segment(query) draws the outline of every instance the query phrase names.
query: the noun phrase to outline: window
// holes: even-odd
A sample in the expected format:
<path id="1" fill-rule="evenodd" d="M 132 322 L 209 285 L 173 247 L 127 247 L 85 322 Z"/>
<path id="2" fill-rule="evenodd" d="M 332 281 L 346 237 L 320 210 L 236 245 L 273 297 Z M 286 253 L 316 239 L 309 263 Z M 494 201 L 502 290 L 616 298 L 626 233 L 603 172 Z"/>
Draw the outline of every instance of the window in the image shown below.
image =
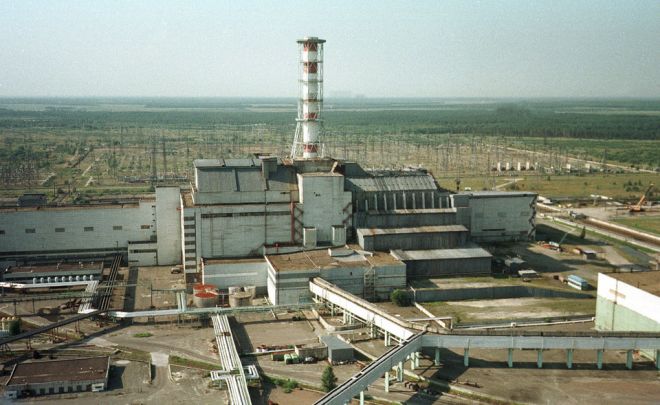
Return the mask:
<path id="1" fill-rule="evenodd" d="M 86 232 L 90 232 L 94 230 L 94 227 L 84 227 L 84 231 Z"/>
<path id="2" fill-rule="evenodd" d="M 5 233 L 5 231 L 4 230 L 0 230 L 0 235 L 4 235 Z"/>
<path id="3" fill-rule="evenodd" d="M 184 229 L 195 229 L 195 225 L 194 224 L 192 225 L 184 225 Z"/>
<path id="4" fill-rule="evenodd" d="M 113 225 L 113 230 L 118 231 L 122 230 L 124 228 L 120 225 L 115 225 L 114 227 Z"/>
<path id="5" fill-rule="evenodd" d="M 141 225 L 141 229 L 149 229 L 152 227 L 149 225 Z"/>
<path id="6" fill-rule="evenodd" d="M 36 230 L 33 228 L 26 228 L 25 231 L 25 233 L 36 233 Z"/>
<path id="7" fill-rule="evenodd" d="M 65 228 L 55 228 L 55 231 L 56 233 L 60 233 L 65 232 Z"/>

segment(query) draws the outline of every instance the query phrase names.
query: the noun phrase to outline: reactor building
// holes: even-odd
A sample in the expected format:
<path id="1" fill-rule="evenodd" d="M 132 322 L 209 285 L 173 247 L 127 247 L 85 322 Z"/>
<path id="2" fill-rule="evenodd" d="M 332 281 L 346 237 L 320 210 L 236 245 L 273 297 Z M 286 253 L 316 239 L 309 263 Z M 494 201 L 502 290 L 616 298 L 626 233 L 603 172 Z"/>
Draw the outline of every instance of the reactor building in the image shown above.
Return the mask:
<path id="1" fill-rule="evenodd" d="M 63 206 L 35 205 L 0 208 L 0 265 L 4 268 L 41 263 L 92 261 L 111 254 L 121 254 L 131 266 L 181 265 L 188 283 L 205 282 L 224 290 L 231 286 L 253 285 L 275 304 L 297 303 L 309 298 L 308 280 L 312 277 L 322 277 L 346 290 L 369 299 L 385 298 L 393 288 L 404 288 L 409 278 L 490 274 L 491 254 L 477 244 L 533 239 L 536 194 L 529 192 L 494 192 L 486 191 L 457 193 L 441 188 L 429 172 L 421 168 L 367 170 L 358 163 L 325 156 L 323 145 L 323 40 L 315 37 L 299 39 L 299 94 L 296 130 L 289 157 L 255 155 L 244 158 L 199 159 L 194 161 L 194 182 L 188 187 L 158 187 L 153 198 L 102 205 L 75 205 Z"/>

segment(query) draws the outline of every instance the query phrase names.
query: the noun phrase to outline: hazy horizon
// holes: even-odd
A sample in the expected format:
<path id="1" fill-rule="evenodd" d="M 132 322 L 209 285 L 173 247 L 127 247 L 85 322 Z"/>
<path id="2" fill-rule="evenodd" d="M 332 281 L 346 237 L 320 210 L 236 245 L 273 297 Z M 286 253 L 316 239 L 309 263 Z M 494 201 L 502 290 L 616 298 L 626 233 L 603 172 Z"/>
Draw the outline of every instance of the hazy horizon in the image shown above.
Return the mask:
<path id="1" fill-rule="evenodd" d="M 297 94 L 297 39 L 310 34 L 326 39 L 325 88 L 326 99 L 448 99 L 654 99 L 660 97 L 660 52 L 656 52 L 660 33 L 660 1 L 574 1 L 534 1 L 436 2 L 370 1 L 353 4 L 345 1 L 311 5 L 307 2 L 209 2 L 189 3 L 146 1 L 138 2 L 118 1 L 113 3 L 1 1 L 0 7 L 0 98 L 165 98 L 290 99 Z"/>

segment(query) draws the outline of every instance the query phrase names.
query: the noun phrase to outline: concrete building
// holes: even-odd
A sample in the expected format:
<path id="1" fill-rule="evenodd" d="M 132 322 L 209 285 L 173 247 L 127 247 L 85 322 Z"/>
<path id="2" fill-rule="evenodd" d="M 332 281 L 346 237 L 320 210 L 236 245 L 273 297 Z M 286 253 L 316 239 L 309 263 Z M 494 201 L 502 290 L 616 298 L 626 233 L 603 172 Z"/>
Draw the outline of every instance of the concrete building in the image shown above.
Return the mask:
<path id="1" fill-rule="evenodd" d="M 388 251 L 394 249 L 438 249 L 455 248 L 464 245 L 467 241 L 468 233 L 468 229 L 462 225 L 443 225 L 439 226 L 422 226 L 411 228 L 358 228 L 356 231 L 359 245 L 366 250 Z"/>
<path id="2" fill-rule="evenodd" d="M 596 328 L 600 330 L 623 331 L 641 331 L 660 332 L 660 272 L 653 271 L 651 272 L 617 273 L 599 273 L 598 278 L 596 315 Z M 655 360 L 656 353 L 646 352 L 645 356 Z"/>
<path id="3" fill-rule="evenodd" d="M 457 209 L 459 218 L 457 222 L 464 225 L 470 229 L 470 236 L 474 242 L 499 242 L 510 241 L 533 240 L 535 233 L 535 202 L 538 194 L 530 192 L 515 192 L 481 191 L 476 192 L 463 193 L 452 196 L 453 204 Z"/>
<path id="4" fill-rule="evenodd" d="M 225 290 L 233 286 L 246 286 L 250 285 L 255 286 L 257 294 L 263 294 L 267 293 L 267 282 L 268 266 L 266 260 L 262 257 L 254 258 L 230 259 L 202 259 L 202 283 L 213 285 L 221 290 Z"/>
<path id="5" fill-rule="evenodd" d="M 28 396 L 87 391 L 101 391 L 106 389 L 108 382 L 109 364 L 109 357 L 97 357 L 29 362 L 16 364 L 13 368 L 5 388 L 5 398 L 14 399 L 24 396 Z"/>
<path id="6" fill-rule="evenodd" d="M 0 208 L 0 261 L 33 262 L 41 260 L 58 261 L 64 259 L 92 259 L 118 253 L 127 256 L 127 260 L 138 265 L 167 265 L 181 263 L 179 222 L 180 214 L 178 210 L 180 192 L 178 187 L 157 188 L 155 198 L 138 200 L 126 203 Z"/>
<path id="7" fill-rule="evenodd" d="M 9 267 L 4 270 L 0 276 L 0 281 L 8 283 L 14 283 L 35 284 L 56 282 L 75 281 L 100 280 L 102 274 L 104 261 L 97 261 L 95 262 L 65 263 L 60 263 L 53 265 L 33 265 Z"/>
<path id="8" fill-rule="evenodd" d="M 322 343 L 327 346 L 328 360 L 331 364 L 336 364 L 346 362 L 350 362 L 355 360 L 354 351 L 353 347 L 336 336 L 332 335 L 324 335 L 319 337 Z"/>
<path id="9" fill-rule="evenodd" d="M 392 290 L 399 288 L 405 288 L 406 270 L 405 264 L 386 253 L 376 252 L 372 253 L 360 251 L 352 248 L 334 248 L 332 249 L 320 249 L 293 253 L 265 256 L 268 263 L 268 292 L 269 300 L 275 305 L 288 304 L 293 304 L 310 300 L 309 282 L 310 278 L 320 277 L 353 294 L 372 300 L 387 299 Z"/>

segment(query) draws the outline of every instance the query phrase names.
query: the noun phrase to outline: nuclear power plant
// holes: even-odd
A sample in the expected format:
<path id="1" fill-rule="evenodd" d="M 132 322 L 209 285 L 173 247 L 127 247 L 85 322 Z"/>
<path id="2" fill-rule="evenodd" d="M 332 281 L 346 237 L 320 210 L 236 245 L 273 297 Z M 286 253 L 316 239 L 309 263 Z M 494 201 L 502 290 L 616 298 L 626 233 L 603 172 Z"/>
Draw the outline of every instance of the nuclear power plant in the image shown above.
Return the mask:
<path id="1" fill-rule="evenodd" d="M 284 365 L 328 359 L 330 365 L 354 364 L 353 347 L 349 343 L 382 339 L 385 348 L 364 367 L 318 400 L 318 404 L 346 404 L 356 396 L 364 404 L 365 391 L 378 382 L 387 396 L 391 384 L 405 385 L 406 363 L 410 362 L 411 374 L 424 362 L 430 367 L 441 367 L 447 350 L 461 350 L 460 361 L 467 368 L 470 360 L 469 350 L 505 350 L 509 367 L 513 367 L 513 349 L 528 349 L 542 369 L 544 349 L 567 351 L 567 368 L 573 367 L 573 349 L 598 352 L 598 367 L 602 366 L 604 348 L 655 354 L 660 349 L 660 337 L 641 334 L 632 339 L 621 334 L 542 333 L 453 328 L 458 318 L 421 309 L 424 318 L 394 314 L 378 303 L 389 301 L 395 291 L 406 292 L 415 306 L 426 296 L 443 298 L 482 294 L 583 298 L 579 293 L 527 285 L 498 289 L 498 281 L 489 281 L 498 260 L 494 252 L 501 245 L 535 241 L 537 194 L 532 192 L 444 190 L 430 171 L 414 166 L 393 170 L 384 155 L 382 168 L 366 168 L 360 161 L 338 159 L 325 153 L 323 100 L 325 39 L 306 37 L 299 40 L 297 117 L 289 157 L 257 153 L 243 158 L 198 159 L 191 162 L 195 177 L 187 186 L 157 187 L 149 198 L 128 199 L 101 204 L 52 205 L 27 199 L 13 207 L 0 208 L 0 285 L 12 294 L 15 312 L 18 304 L 34 301 L 54 292 L 77 298 L 75 316 L 61 322 L 68 325 L 91 317 L 121 324 L 170 322 L 185 327 L 186 322 L 213 327 L 214 337 L 210 343 L 219 360 L 218 370 L 208 371 L 212 382 L 226 391 L 227 402 L 249 405 L 251 381 L 259 381 L 265 370 L 238 354 L 269 355 L 273 363 L 281 353 Z M 292 313 L 323 326 L 323 331 L 314 329 L 315 344 L 277 346 L 267 338 L 247 344 L 236 336 L 239 330 L 251 337 L 250 315 L 273 316 L 273 322 L 292 319 Z M 75 386 L 76 368 L 70 364 L 62 374 L 52 373 L 46 381 L 17 366 L 8 382 L 4 396 L 12 398 L 61 392 Z M 108 385 L 108 357 L 95 360 L 95 374 L 78 391 L 104 390 Z M 11 338 L 7 333 L 1 344 L 30 338 L 64 324 L 39 325 Z M 464 278 L 466 287 L 454 288 L 451 285 Z M 168 281 L 161 286 L 156 276 L 164 274 Z M 480 293 L 466 292 L 475 283 Z"/>
<path id="2" fill-rule="evenodd" d="M 188 188 L 162 187 L 157 189 L 153 200 L 130 201 L 102 206 L 21 206 L 2 210 L 0 254 L 5 267 L 36 263 L 101 259 L 110 254 L 120 254 L 129 266 L 181 265 L 189 285 L 203 281 L 224 289 L 238 285 L 254 285 L 261 294 L 267 292 L 272 303 L 297 303 L 310 297 L 308 291 L 288 293 L 280 280 L 300 270 L 287 268 L 283 263 L 301 252 L 322 250 L 329 264 L 338 262 L 333 257 L 351 256 L 358 271 L 351 273 L 351 267 L 326 275 L 328 281 L 337 282 L 350 272 L 352 291 L 366 297 L 386 297 L 393 289 L 405 287 L 407 278 L 490 274 L 490 254 L 476 243 L 529 240 L 534 236 L 535 194 L 526 192 L 470 192 L 457 194 L 439 187 L 433 176 L 424 169 L 412 168 L 401 170 L 366 170 L 358 162 L 338 160 L 323 154 L 323 39 L 307 37 L 299 41 L 299 93 L 297 123 L 290 157 L 261 155 L 240 159 L 202 159 L 194 161 L 194 182 Z M 388 254 L 387 266 L 380 266 L 375 258 Z M 317 275 L 320 267 L 309 262 L 309 275 Z"/>

